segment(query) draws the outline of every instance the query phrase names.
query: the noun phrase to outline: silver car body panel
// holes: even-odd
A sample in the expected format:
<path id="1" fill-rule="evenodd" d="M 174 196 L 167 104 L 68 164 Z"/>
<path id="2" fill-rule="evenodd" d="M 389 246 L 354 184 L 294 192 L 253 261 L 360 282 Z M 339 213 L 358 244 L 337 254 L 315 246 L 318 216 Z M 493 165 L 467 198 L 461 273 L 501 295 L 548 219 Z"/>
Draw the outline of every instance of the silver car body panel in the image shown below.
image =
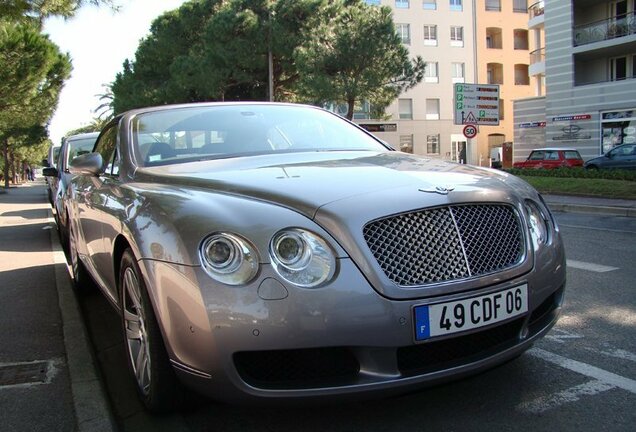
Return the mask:
<path id="1" fill-rule="evenodd" d="M 254 156 L 145 168 L 138 167 L 128 145 L 130 120 L 143 111 L 134 111 L 115 121 L 119 128 L 117 144 L 120 160 L 119 175 L 78 176 L 73 179 L 72 220 L 78 235 L 77 248 L 81 260 L 114 306 L 119 307 L 117 289 L 118 259 L 123 247 L 130 247 L 137 258 L 171 359 L 182 380 L 202 392 L 223 399 L 306 397 L 396 389 L 449 378 L 494 366 L 522 352 L 557 321 L 565 284 L 565 256 L 559 231 L 552 225 L 548 247 L 534 249 L 529 235 L 525 199 L 544 206 L 536 191 L 521 180 L 504 173 L 394 152 L 312 152 Z M 523 261 L 509 269 L 485 276 L 412 287 L 400 287 L 387 278 L 370 252 L 363 237 L 363 227 L 372 220 L 421 209 L 468 203 L 495 203 L 513 207 L 523 228 L 524 246 Z M 529 312 L 519 320 L 519 336 L 514 344 L 486 356 L 456 366 L 412 375 L 399 370 L 394 357 L 399 348 L 422 345 L 414 340 L 414 306 L 439 303 L 496 292 L 527 283 Z M 247 381 L 235 366 L 237 352 L 316 349 L 342 346 L 354 353 L 361 369 L 356 377 L 346 383 L 303 384 L 297 387 L 271 388 Z M 328 283 L 312 289 L 298 287 L 280 278 L 269 263 L 268 244 L 275 233 L 285 227 L 303 228 L 324 238 L 337 256 L 336 276 Z M 199 264 L 198 252 L 202 239 L 214 232 L 238 233 L 255 245 L 261 267 L 253 281 L 241 286 L 226 286 L 211 279 Z M 546 319 L 534 315 L 539 307 L 547 307 Z M 445 194 L 432 192 L 439 187 L 447 190 Z M 464 332 L 469 336 L 485 329 Z"/>

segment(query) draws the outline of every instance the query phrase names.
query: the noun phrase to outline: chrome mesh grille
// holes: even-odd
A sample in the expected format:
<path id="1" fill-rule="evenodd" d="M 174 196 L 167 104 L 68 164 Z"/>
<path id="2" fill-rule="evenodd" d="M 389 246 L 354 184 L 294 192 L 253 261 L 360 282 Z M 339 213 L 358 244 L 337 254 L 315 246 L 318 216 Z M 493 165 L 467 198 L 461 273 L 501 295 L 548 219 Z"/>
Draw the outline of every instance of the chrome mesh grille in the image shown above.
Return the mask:
<path id="1" fill-rule="evenodd" d="M 401 286 L 413 286 L 468 278 L 496 272 L 512 267 L 521 262 L 524 254 L 524 240 L 518 215 L 511 206 L 505 205 L 481 204 L 477 205 L 460 205 L 424 210 L 402 214 L 371 222 L 364 227 L 363 235 L 376 260 L 389 279 Z"/>

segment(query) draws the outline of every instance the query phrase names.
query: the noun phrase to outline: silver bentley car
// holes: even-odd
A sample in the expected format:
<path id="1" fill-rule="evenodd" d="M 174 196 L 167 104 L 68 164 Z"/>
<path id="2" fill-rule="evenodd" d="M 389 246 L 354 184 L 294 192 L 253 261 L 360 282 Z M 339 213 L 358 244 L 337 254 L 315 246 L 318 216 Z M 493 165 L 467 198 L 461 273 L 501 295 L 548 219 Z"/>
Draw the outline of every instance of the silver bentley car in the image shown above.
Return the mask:
<path id="1" fill-rule="evenodd" d="M 539 194 L 524 181 L 502 172 L 446 162 L 394 151 L 366 131 L 330 112 L 302 105 L 262 103 L 208 103 L 138 109 L 118 116 L 102 130 L 93 152 L 74 158 L 70 233 L 73 276 L 79 286 L 90 276 L 119 312 L 130 370 L 146 408 L 157 412 L 173 407 L 184 386 L 222 401 L 254 401 L 391 395 L 485 370 L 519 356 L 556 323 L 563 302 L 566 274 L 564 251 L 558 227 Z"/>

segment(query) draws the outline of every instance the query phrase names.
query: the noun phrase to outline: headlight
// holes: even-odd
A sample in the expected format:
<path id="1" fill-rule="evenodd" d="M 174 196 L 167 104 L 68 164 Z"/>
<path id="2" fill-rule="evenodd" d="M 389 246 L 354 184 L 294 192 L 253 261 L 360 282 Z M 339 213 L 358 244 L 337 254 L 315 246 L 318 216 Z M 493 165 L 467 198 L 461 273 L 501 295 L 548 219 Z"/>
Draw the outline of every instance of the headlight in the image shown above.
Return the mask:
<path id="1" fill-rule="evenodd" d="M 528 216 L 528 223 L 530 232 L 535 250 L 549 242 L 549 230 L 548 219 L 538 205 L 534 201 L 526 200 L 526 208 Z"/>
<path id="2" fill-rule="evenodd" d="M 336 261 L 333 253 L 325 240 L 310 232 L 300 229 L 290 228 L 278 232 L 272 239 L 270 243 L 270 254 L 273 266 L 277 273 L 287 281 L 299 286 L 308 288 L 318 286 L 331 278 L 335 271 Z"/>
<path id="3" fill-rule="evenodd" d="M 258 270 L 258 261 L 257 254 L 253 247 L 245 240 L 238 236 L 227 233 L 217 233 L 208 237 L 201 243 L 199 252 L 202 265 L 206 272 L 214 279 L 220 282 L 230 285 L 238 285 L 247 283 L 255 276 Z"/>

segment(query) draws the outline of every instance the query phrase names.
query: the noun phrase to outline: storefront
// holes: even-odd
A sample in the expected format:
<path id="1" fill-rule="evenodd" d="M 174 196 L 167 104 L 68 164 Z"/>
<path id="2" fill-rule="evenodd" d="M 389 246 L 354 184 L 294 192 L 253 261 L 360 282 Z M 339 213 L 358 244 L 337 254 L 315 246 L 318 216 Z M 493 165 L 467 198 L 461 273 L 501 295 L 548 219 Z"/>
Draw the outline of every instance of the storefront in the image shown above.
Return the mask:
<path id="1" fill-rule="evenodd" d="M 601 134 L 602 140 L 600 149 L 600 153 L 605 153 L 615 147 L 622 144 L 632 144 L 636 142 L 636 108 L 628 110 L 601 112 Z"/>

